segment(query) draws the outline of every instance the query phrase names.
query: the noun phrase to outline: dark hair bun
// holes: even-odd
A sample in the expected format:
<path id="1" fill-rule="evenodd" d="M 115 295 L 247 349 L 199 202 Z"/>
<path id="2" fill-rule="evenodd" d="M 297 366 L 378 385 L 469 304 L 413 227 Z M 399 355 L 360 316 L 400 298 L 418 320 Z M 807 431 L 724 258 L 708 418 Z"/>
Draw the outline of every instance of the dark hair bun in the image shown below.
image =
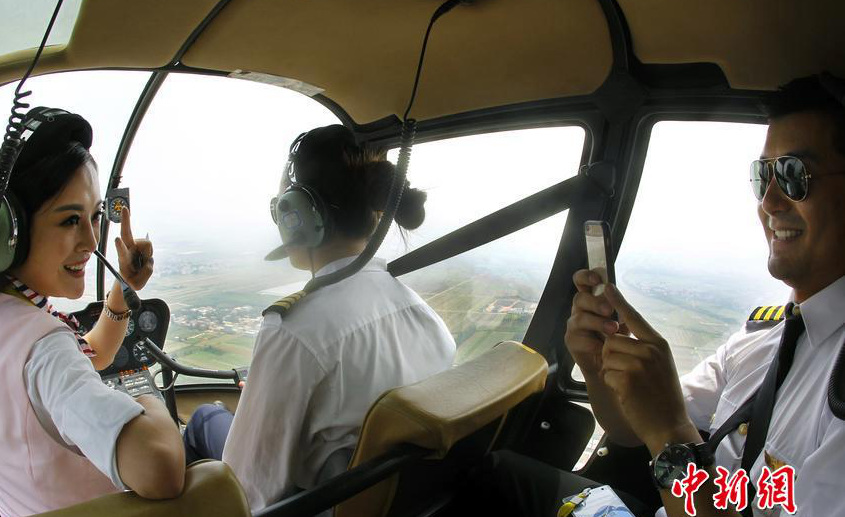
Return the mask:
<path id="1" fill-rule="evenodd" d="M 291 147 L 293 171 L 296 181 L 315 190 L 332 213 L 332 233 L 351 238 L 370 238 L 379 221 L 377 213 L 385 211 L 396 166 L 387 160 L 385 151 L 363 144 L 358 146 L 351 131 L 340 124 L 312 130 L 297 139 Z M 394 218 L 400 229 L 412 230 L 418 228 L 425 219 L 424 204 L 427 196 L 425 192 L 410 188 L 409 182 L 405 181 L 403 193 Z"/>
<path id="2" fill-rule="evenodd" d="M 395 220 L 398 225 L 406 229 L 413 230 L 421 226 L 425 218 L 425 211 L 424 204 L 427 198 L 427 193 L 415 188 L 411 188 L 406 181 L 406 187 L 395 215 Z"/>
<path id="3" fill-rule="evenodd" d="M 366 163 L 366 179 L 368 203 L 371 209 L 378 211 L 386 211 L 390 188 L 396 168 L 394 164 L 385 160 Z M 423 222 L 425 218 L 424 204 L 428 195 L 425 192 L 411 188 L 409 183 L 406 179 L 402 196 L 394 218 L 396 223 L 402 228 L 412 230 L 418 228 Z"/>

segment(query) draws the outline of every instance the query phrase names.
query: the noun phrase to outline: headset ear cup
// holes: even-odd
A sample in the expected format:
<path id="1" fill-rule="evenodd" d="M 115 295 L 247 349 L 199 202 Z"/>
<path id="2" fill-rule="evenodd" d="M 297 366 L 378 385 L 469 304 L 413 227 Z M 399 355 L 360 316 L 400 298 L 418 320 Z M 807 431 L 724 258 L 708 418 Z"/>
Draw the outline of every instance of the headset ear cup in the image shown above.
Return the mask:
<path id="1" fill-rule="evenodd" d="M 15 216 L 10 205 L 5 198 L 0 198 L 0 271 L 4 271 L 11 267 L 14 258 L 16 243 L 12 241 L 12 235 L 15 231 L 16 222 L 14 220 Z"/>
<path id="2" fill-rule="evenodd" d="M 28 253 L 29 241 L 29 230 L 26 215 L 16 197 L 10 192 L 6 192 L 4 201 L 0 201 L 0 271 L 5 271 L 24 262 Z M 15 232 L 17 239 L 12 239 Z"/>
<path id="3" fill-rule="evenodd" d="M 317 215 L 317 224 L 320 228 L 315 228 L 315 231 L 318 231 L 320 235 L 319 243 L 314 246 L 315 247 L 327 242 L 331 234 L 332 228 L 332 222 L 331 215 L 327 206 L 318 192 L 313 189 L 307 187 L 301 186 L 310 196 Z"/>
<path id="4" fill-rule="evenodd" d="M 23 207 L 15 196 L 12 194 L 9 200 L 15 212 L 18 226 L 18 242 L 15 251 L 12 267 L 16 267 L 24 263 L 28 256 L 30 249 L 30 231 L 28 217 Z"/>
<path id="5" fill-rule="evenodd" d="M 312 191 L 299 185 L 294 185 L 289 188 L 279 197 L 275 207 L 277 215 L 276 221 L 283 243 L 289 246 L 300 246 L 314 248 L 325 242 L 325 225 L 323 216 L 319 206 L 319 202 Z"/>

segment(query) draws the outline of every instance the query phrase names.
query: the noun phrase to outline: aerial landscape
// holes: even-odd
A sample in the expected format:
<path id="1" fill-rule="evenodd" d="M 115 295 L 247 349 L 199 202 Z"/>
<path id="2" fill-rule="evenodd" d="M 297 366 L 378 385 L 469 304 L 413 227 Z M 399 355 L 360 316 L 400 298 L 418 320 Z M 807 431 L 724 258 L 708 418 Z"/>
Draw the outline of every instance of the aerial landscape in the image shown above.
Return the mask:
<path id="1" fill-rule="evenodd" d="M 276 300 L 301 288 L 308 277 L 282 264 L 254 264 L 249 267 L 236 267 L 237 257 L 226 259 L 208 257 L 202 253 L 172 256 L 157 262 L 157 274 L 144 291 L 144 296 L 161 298 L 167 302 L 171 310 L 171 320 L 165 349 L 180 361 L 193 366 L 221 369 L 249 365 L 253 343 L 260 326 L 262 310 Z M 531 281 L 529 275 L 507 278 L 459 259 L 455 259 L 408 275 L 402 279 L 437 311 L 450 329 L 459 347 L 458 360 L 466 360 L 500 341 L 521 339 L 539 300 L 543 279 L 539 276 Z"/>
<path id="2" fill-rule="evenodd" d="M 157 264 L 157 272 L 143 293 L 145 297 L 158 297 L 166 301 L 172 310 L 166 350 L 189 365 L 221 369 L 249 365 L 255 336 L 260 326 L 262 309 L 276 300 L 299 289 L 309 277 L 286 264 L 256 262 L 246 257 L 196 252 L 164 254 Z M 470 358 L 502 340 L 521 340 L 535 310 L 548 272 L 540 268 L 458 257 L 405 276 L 401 279 L 434 308 L 447 324 L 459 346 L 457 362 Z M 694 272 L 668 272 L 634 264 L 617 272 L 620 287 L 625 295 L 672 344 L 679 373 L 683 374 L 708 355 L 734 331 L 757 303 L 745 289 L 727 292 L 710 279 L 697 277 Z"/>

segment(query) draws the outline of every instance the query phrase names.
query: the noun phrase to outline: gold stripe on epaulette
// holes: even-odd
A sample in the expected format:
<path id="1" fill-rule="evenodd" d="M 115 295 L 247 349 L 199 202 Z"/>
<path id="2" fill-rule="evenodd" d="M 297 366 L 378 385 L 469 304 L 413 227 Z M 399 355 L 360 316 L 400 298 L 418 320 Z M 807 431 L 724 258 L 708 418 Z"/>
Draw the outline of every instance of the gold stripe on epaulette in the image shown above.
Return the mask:
<path id="1" fill-rule="evenodd" d="M 748 321 L 779 321 L 783 319 L 785 306 L 762 306 L 754 309 L 748 319 Z"/>
<path id="2" fill-rule="evenodd" d="M 292 308 L 291 307 L 308 294 L 305 290 L 299 291 L 283 298 L 275 302 L 270 306 L 265 309 L 262 313 L 263 316 L 269 311 L 276 312 L 283 315 Z"/>
<path id="3" fill-rule="evenodd" d="M 749 320 L 761 320 L 762 318 L 763 313 L 770 307 L 767 306 L 762 306 L 754 310 L 749 318 Z"/>
<path id="4" fill-rule="evenodd" d="M 294 304 L 300 300 L 306 293 L 304 291 L 300 291 L 277 301 L 272 305 L 280 306 L 288 309 Z"/>

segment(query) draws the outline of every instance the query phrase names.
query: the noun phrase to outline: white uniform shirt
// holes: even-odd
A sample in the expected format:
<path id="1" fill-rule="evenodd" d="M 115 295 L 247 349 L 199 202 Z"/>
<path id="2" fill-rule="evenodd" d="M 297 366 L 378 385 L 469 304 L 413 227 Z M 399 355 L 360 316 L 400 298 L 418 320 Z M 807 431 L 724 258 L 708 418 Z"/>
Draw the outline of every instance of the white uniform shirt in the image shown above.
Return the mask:
<path id="1" fill-rule="evenodd" d="M 798 340 L 794 361 L 784 382 L 778 392 L 764 449 L 770 460 L 770 468 L 781 463 L 794 467 L 796 472 L 795 489 L 796 515 L 807 517 L 845 516 L 845 423 L 833 416 L 827 401 L 827 388 L 833 366 L 845 339 L 845 276 L 799 305 L 807 330 Z M 771 329 L 754 332 L 741 331 L 735 334 L 712 355 L 681 379 L 688 414 L 699 429 L 715 431 L 758 389 L 778 348 L 784 326 L 783 321 Z M 745 437 L 735 430 L 723 440 L 716 451 L 716 464 L 725 467 L 733 474 L 740 466 Z M 766 459 L 762 452 L 749 473 L 749 484 L 755 487 Z M 755 500 L 748 503 L 753 506 L 755 515 L 778 515 L 779 505 L 772 511 L 760 511 Z"/>
<path id="2" fill-rule="evenodd" d="M 294 492 L 296 488 L 307 489 L 326 476 L 323 466 L 334 453 L 354 450 L 365 415 L 372 403 L 385 391 L 397 386 L 414 383 L 450 367 L 455 353 L 455 342 L 443 321 L 418 295 L 387 272 L 385 260 L 374 259 L 355 275 L 304 297 L 283 320 L 277 313 L 268 313 L 263 320 L 256 342 L 248 380 L 242 395 L 223 451 L 223 460 L 230 465 L 243 486 L 254 512 Z M 338 270 L 352 261 L 351 257 L 332 262 L 315 274 L 321 276 Z"/>
<path id="3" fill-rule="evenodd" d="M 41 426 L 59 443 L 80 452 L 119 488 L 126 489 L 119 476 L 116 459 L 116 443 L 119 435 L 125 425 L 145 410 L 127 394 L 113 390 L 104 384 L 87 356 L 81 353 L 73 335 L 66 332 L 56 332 L 46 336 L 34 344 L 27 362 L 24 367 L 24 378 L 30 402 Z"/>

